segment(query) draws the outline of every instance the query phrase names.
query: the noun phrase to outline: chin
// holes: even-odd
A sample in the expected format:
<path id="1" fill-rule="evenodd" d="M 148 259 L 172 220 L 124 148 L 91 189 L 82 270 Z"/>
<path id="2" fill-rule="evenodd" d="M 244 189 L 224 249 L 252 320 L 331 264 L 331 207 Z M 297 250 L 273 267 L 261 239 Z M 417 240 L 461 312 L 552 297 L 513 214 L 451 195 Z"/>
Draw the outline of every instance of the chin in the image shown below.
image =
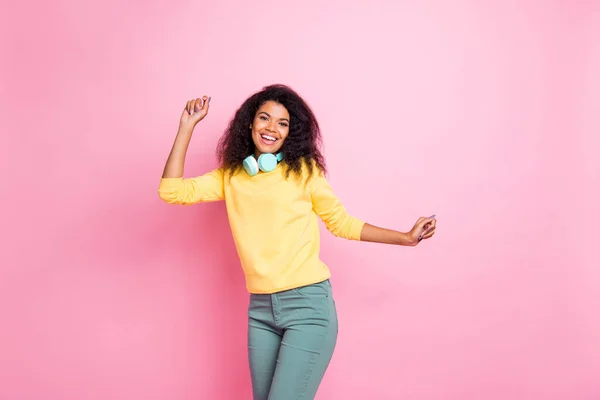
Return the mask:
<path id="1" fill-rule="evenodd" d="M 279 152 L 282 146 L 282 144 L 281 143 L 277 143 L 273 145 L 269 146 L 262 143 L 256 143 L 256 141 L 254 141 L 255 148 L 260 152 L 263 153 L 275 153 Z"/>
<path id="2" fill-rule="evenodd" d="M 259 146 L 256 148 L 262 153 L 276 153 L 280 151 L 280 146 L 275 147 Z"/>

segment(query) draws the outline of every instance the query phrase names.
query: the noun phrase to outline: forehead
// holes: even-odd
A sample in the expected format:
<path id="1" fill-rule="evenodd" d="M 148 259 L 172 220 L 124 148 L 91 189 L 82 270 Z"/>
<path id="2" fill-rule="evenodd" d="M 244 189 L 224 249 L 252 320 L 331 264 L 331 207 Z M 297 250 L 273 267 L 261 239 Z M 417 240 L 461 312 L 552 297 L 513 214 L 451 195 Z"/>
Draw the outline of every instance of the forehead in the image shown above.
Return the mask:
<path id="1" fill-rule="evenodd" d="M 282 117 L 289 118 L 289 114 L 287 110 L 284 106 L 279 103 L 270 100 L 261 105 L 257 111 L 257 113 L 266 112 L 272 116 L 277 117 Z"/>

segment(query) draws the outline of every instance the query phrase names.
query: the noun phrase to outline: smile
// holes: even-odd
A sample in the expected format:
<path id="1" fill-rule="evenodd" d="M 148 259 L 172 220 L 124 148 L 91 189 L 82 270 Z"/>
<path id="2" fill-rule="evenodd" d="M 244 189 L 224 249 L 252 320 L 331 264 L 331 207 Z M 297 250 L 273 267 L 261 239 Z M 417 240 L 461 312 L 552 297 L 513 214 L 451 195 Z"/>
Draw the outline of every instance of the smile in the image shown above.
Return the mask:
<path id="1" fill-rule="evenodd" d="M 268 144 L 272 144 L 276 142 L 278 140 L 274 137 L 269 135 L 261 134 L 261 138 L 262 138 L 264 143 Z"/>

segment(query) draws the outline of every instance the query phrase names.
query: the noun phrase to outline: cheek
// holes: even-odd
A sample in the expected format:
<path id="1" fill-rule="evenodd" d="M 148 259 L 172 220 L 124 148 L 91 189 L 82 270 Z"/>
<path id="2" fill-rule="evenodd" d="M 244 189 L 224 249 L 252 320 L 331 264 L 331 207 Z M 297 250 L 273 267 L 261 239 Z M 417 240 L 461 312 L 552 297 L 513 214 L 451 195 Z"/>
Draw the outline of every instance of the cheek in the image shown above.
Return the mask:
<path id="1" fill-rule="evenodd" d="M 281 131 L 280 129 L 280 134 L 283 140 L 284 138 L 284 141 L 287 137 L 289 133 L 289 130 L 287 129 L 282 129 Z"/>
<path id="2" fill-rule="evenodd" d="M 257 132 L 257 131 L 261 130 L 264 124 L 264 120 L 263 122 L 260 118 L 255 118 L 257 119 L 253 120 L 252 125 L 253 132 Z"/>

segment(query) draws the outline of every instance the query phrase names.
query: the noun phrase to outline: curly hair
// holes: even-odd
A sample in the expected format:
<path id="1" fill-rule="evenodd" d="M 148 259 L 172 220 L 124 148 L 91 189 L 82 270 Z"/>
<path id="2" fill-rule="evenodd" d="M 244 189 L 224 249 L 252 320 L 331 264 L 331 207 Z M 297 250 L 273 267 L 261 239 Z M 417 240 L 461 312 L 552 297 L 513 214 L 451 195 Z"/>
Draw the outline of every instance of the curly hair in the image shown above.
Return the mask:
<path id="1" fill-rule="evenodd" d="M 286 177 L 292 172 L 301 177 L 303 163 L 307 165 L 310 177 L 313 173 L 313 164 L 326 174 L 326 167 L 325 160 L 321 152 L 322 140 L 320 129 L 316 118 L 309 106 L 296 92 L 286 85 L 274 84 L 265 87 L 260 91 L 252 95 L 239 107 L 220 140 L 217 147 L 217 154 L 222 168 L 232 174 L 241 167 L 244 159 L 255 152 L 255 147 L 249 127 L 253 121 L 259 108 L 267 101 L 273 101 L 285 107 L 290 115 L 289 133 L 282 146 L 281 150 L 284 155 L 284 163 L 287 167 L 286 172 Z"/>

